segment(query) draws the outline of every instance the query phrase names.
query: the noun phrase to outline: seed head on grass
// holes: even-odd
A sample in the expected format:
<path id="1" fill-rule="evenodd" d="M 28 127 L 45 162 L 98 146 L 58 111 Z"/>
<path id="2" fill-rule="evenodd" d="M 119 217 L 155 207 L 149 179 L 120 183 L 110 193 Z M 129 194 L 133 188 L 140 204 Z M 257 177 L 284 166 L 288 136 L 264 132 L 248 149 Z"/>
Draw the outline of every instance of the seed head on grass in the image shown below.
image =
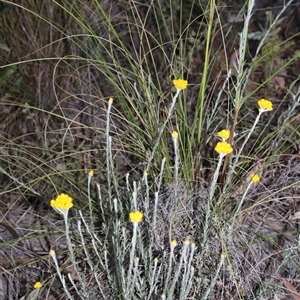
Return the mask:
<path id="1" fill-rule="evenodd" d="M 135 212 L 130 212 L 129 217 L 131 222 L 134 223 L 140 223 L 142 221 L 143 217 L 143 213 L 139 211 L 133 211 Z"/>
<path id="2" fill-rule="evenodd" d="M 181 90 L 185 90 L 187 88 L 188 82 L 186 80 L 180 79 L 174 79 L 173 82 L 174 86 L 178 89 Z"/>
<path id="3" fill-rule="evenodd" d="M 271 101 L 265 99 L 261 99 L 257 102 L 259 106 L 259 110 L 260 114 L 262 112 L 271 111 L 273 110 L 273 106 Z"/>

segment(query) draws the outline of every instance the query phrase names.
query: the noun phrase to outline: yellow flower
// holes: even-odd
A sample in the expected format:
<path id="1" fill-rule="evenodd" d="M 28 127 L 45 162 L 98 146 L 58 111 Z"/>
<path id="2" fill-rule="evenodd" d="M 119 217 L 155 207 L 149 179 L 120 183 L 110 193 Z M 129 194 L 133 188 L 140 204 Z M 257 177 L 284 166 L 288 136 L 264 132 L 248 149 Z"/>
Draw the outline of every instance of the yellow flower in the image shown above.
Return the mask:
<path id="1" fill-rule="evenodd" d="M 34 285 L 34 289 L 40 289 L 42 287 L 42 283 L 40 282 L 36 282 Z"/>
<path id="2" fill-rule="evenodd" d="M 252 174 L 251 178 L 252 182 L 256 183 L 257 182 L 260 180 L 260 176 L 257 174 Z"/>
<path id="3" fill-rule="evenodd" d="M 173 82 L 174 86 L 178 89 L 183 90 L 187 88 L 188 82 L 186 80 L 180 79 L 174 79 Z"/>
<path id="4" fill-rule="evenodd" d="M 271 111 L 273 110 L 273 106 L 271 101 L 264 99 L 262 99 L 258 101 L 258 104 L 260 108 L 259 109 L 260 112 Z"/>
<path id="5" fill-rule="evenodd" d="M 72 204 L 73 199 L 68 195 L 63 193 L 59 195 L 58 195 L 56 199 L 52 199 L 50 202 L 51 207 L 52 207 L 59 210 L 60 211 L 65 212 L 63 211 L 68 211 L 72 206 L 73 208 L 73 202 Z"/>
<path id="6" fill-rule="evenodd" d="M 113 103 L 113 98 L 111 96 L 108 101 L 109 103 Z"/>
<path id="7" fill-rule="evenodd" d="M 141 222 L 143 217 L 143 213 L 139 211 L 133 211 L 135 212 L 130 212 L 129 217 L 131 222 L 135 223 L 139 223 Z"/>
<path id="8" fill-rule="evenodd" d="M 229 143 L 225 142 L 218 142 L 215 148 L 215 151 L 222 155 L 230 154 L 233 150 L 232 146 Z"/>
<path id="9" fill-rule="evenodd" d="M 94 170 L 90 170 L 89 172 L 89 176 L 92 177 L 94 174 Z"/>
<path id="10" fill-rule="evenodd" d="M 178 132 L 177 131 L 173 131 L 172 134 L 172 138 L 178 138 Z"/>
<path id="11" fill-rule="evenodd" d="M 188 239 L 187 238 L 184 242 L 185 245 L 189 245 L 190 244 L 190 240 Z"/>
<path id="12" fill-rule="evenodd" d="M 222 130 L 217 133 L 219 137 L 221 137 L 223 141 L 227 140 L 230 136 L 230 131 L 226 129 L 224 129 Z"/>
<path id="13" fill-rule="evenodd" d="M 175 239 L 174 238 L 171 242 L 171 248 L 174 249 L 177 245 L 177 240 Z"/>

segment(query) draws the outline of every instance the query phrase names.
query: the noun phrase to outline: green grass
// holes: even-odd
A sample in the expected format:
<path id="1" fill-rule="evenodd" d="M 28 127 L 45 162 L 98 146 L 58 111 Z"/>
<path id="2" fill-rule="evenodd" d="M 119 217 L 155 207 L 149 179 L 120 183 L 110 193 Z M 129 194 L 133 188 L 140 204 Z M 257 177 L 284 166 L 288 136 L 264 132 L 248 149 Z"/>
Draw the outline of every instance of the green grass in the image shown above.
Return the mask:
<path id="1" fill-rule="evenodd" d="M 14 264 L 18 259 L 13 255 L 6 273 L 19 279 L 13 289 L 14 297 L 38 298 L 50 294 L 59 299 L 271 299 L 280 294 L 290 295 L 290 289 L 279 282 L 276 272 L 297 286 L 296 280 L 299 276 L 299 260 L 296 256 L 298 245 L 296 231 L 298 221 L 288 219 L 296 212 L 298 176 L 297 157 L 299 150 L 299 103 L 298 78 L 286 75 L 299 59 L 298 34 L 284 39 L 279 30 L 283 21 L 281 13 L 266 13 L 264 21 L 256 25 L 254 2 L 250 0 L 238 10 L 212 1 L 99 1 L 50 1 L 46 3 L 31 1 L 0 1 L 0 15 L 2 23 L 0 49 L 3 53 L 0 70 L 1 108 L 6 116 L 1 122 L 0 153 L 1 195 L 3 203 L 15 200 L 13 208 L 4 206 L 0 221 L 13 227 L 25 242 L 24 255 L 36 253 L 39 269 L 23 283 L 24 274 Z M 75 204 L 67 214 L 54 214 L 48 202 L 62 192 L 71 195 Z M 41 233 L 38 228 L 24 234 L 14 215 L 14 207 L 20 207 L 15 214 L 36 216 L 46 229 Z M 216 133 L 228 128 L 233 152 L 223 157 L 214 150 L 220 139 Z M 46 236 L 49 231 L 49 242 L 42 255 L 32 248 L 31 239 Z M 262 98 L 272 100 L 274 110 L 262 113 L 259 118 L 257 101 Z M 179 92 L 178 99 L 172 79 L 185 78 L 189 84 L 187 89 Z M 143 212 L 143 222 L 136 224 L 129 221 L 129 213 L 137 210 Z M 257 183 L 251 181 L 251 174 L 260 174 L 261 181 Z M 34 290 L 33 285 L 37 280 L 43 283 L 42 289 Z M 291 2 L 281 10 L 290 15 Z M 236 16 L 234 22 L 227 19 L 228 11 Z M 47 255 L 51 247 L 57 254 Z M 88 176 L 90 170 L 95 170 L 95 176 Z M 171 134 L 178 131 L 178 139 Z M 56 228 L 54 236 L 49 228 Z"/>

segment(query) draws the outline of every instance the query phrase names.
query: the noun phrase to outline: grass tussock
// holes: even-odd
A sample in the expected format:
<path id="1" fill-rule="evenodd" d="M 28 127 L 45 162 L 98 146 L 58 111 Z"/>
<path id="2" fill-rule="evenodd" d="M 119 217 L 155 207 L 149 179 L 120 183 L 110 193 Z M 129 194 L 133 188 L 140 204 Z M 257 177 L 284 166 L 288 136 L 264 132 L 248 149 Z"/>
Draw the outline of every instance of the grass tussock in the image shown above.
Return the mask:
<path id="1" fill-rule="evenodd" d="M 0 120 L 0 199 L 1 203 L 0 216 L 0 299 L 270 299 L 297 298 L 299 271 L 299 106 L 300 98 L 299 77 L 299 26 L 297 19 L 298 3 L 280 1 L 271 9 L 262 1 L 235 2 L 197 1 L 111 1 L 107 0 L 73 1 L 4 1 L 0 2 L 0 15 L 2 23 L 0 45 L 0 107 L 3 116 Z"/>

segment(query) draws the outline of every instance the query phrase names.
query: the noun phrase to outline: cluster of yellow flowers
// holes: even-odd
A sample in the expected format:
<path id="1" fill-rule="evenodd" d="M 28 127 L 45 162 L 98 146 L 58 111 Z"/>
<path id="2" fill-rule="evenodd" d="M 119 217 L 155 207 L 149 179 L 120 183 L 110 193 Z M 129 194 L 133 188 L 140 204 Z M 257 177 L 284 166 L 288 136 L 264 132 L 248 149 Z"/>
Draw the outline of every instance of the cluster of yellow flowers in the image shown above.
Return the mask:
<path id="1" fill-rule="evenodd" d="M 67 218 L 67 214 L 69 209 L 73 207 L 73 200 L 68 194 L 62 193 L 50 201 L 50 206 L 56 210 L 64 215 L 65 219 Z M 233 147 L 227 141 L 230 137 L 231 132 L 227 129 L 223 129 L 217 133 L 218 137 L 223 141 L 218 142 L 214 148 L 217 153 L 219 153 L 221 158 L 233 152 Z M 273 106 L 271 101 L 264 99 L 258 100 L 259 111 L 259 115 L 264 112 L 273 110 Z M 135 230 L 138 224 L 143 220 L 143 213 L 138 210 L 129 213 L 129 219 L 134 225 Z M 177 90 L 177 96 L 180 90 L 184 90 L 187 88 L 188 84 L 187 80 L 181 79 L 174 79 L 173 83 Z M 260 179 L 259 174 L 252 174 L 251 177 L 252 182 L 257 183 Z M 34 289 L 38 289 L 42 287 L 42 283 L 37 281 L 34 285 Z M 178 132 L 173 130 L 172 135 L 173 139 L 178 139 Z M 174 249 L 178 242 L 174 239 L 171 243 L 171 248 Z M 90 179 L 94 174 L 94 170 L 90 170 L 88 174 Z M 53 256 L 56 253 L 51 249 L 49 253 Z M 221 257 L 225 258 L 227 254 L 222 253 Z M 113 98 L 109 98 L 110 105 L 113 101 Z M 186 243 L 190 243 L 187 239 Z M 144 176 L 148 176 L 145 173 Z"/>
<path id="2" fill-rule="evenodd" d="M 50 206 L 63 212 L 68 211 L 72 206 L 73 208 L 73 199 L 68 195 L 63 193 L 59 195 L 58 195 L 56 199 L 52 199 L 50 202 Z"/>
<path id="3" fill-rule="evenodd" d="M 130 221 L 133 223 L 140 223 L 142 221 L 143 217 L 143 213 L 137 210 L 138 211 L 130 212 L 129 217 Z"/>
<path id="4" fill-rule="evenodd" d="M 226 129 L 224 129 L 218 132 L 218 136 L 222 139 L 222 142 L 218 142 L 215 148 L 215 151 L 222 155 L 226 155 L 231 153 L 233 150 L 232 146 L 228 143 L 226 141 L 230 136 L 230 131 Z M 260 113 L 273 110 L 273 106 L 271 101 L 264 99 L 258 100 L 259 110 Z"/>
<path id="5" fill-rule="evenodd" d="M 221 130 L 219 133 L 218 131 L 218 135 L 223 141 L 223 142 L 227 140 L 230 136 L 230 131 L 226 129 Z"/>
<path id="6" fill-rule="evenodd" d="M 65 193 L 61 193 L 54 199 L 50 200 L 50 206 L 60 213 L 62 213 L 66 221 L 67 219 L 68 210 L 73 207 L 73 199 L 69 195 Z M 216 134 L 222 140 L 217 143 L 214 149 L 220 156 L 220 167 L 222 162 L 221 160 L 224 156 L 229 154 L 233 152 L 233 148 L 231 144 L 226 141 L 230 138 L 231 132 L 227 129 L 223 129 Z M 138 223 L 142 222 L 144 216 L 142 212 L 138 210 L 136 210 L 129 213 L 129 220 L 133 223 L 134 227 L 134 233 L 133 243 L 135 246 L 136 231 Z M 261 99 L 257 102 L 259 107 L 259 112 L 258 119 L 261 113 L 273 110 L 273 106 L 271 101 L 265 99 Z M 174 79 L 173 83 L 177 90 L 177 96 L 181 90 L 185 90 L 188 85 L 188 81 L 183 79 Z M 260 175 L 256 174 L 251 174 L 251 181 L 256 184 L 260 179 Z M 170 246 L 172 252 L 177 245 L 177 239 L 172 239 Z M 34 289 L 39 289 L 42 287 L 42 283 L 38 281 L 33 285 Z M 178 138 L 178 132 L 173 130 L 172 135 L 173 140 Z M 90 180 L 94 175 L 94 171 L 90 170 L 88 174 Z M 52 249 L 50 249 L 49 254 L 55 258 L 55 251 Z M 222 253 L 220 258 L 224 259 L 227 257 L 226 253 Z M 113 103 L 113 98 L 109 98 L 108 103 L 111 104 Z M 185 240 L 184 244 L 189 245 L 191 241 Z M 144 177 L 147 177 L 147 173 L 145 170 Z M 195 243 L 191 243 L 192 247 L 195 247 Z M 132 194 L 136 196 L 136 190 Z M 164 294 L 160 297 L 165 298 Z"/>
<path id="7" fill-rule="evenodd" d="M 252 174 L 251 177 L 252 182 L 256 183 L 257 182 L 260 180 L 260 176 L 257 174 Z"/>
<path id="8" fill-rule="evenodd" d="M 264 99 L 262 99 L 258 101 L 259 109 L 260 112 L 272 111 L 273 109 L 273 105 L 271 101 Z"/>
<path id="9" fill-rule="evenodd" d="M 42 287 L 42 283 L 38 281 L 38 283 L 37 281 L 34 285 L 34 289 L 40 289 Z"/>
<path id="10" fill-rule="evenodd" d="M 172 134 L 172 138 L 176 139 L 177 137 L 178 139 L 178 132 L 177 131 L 173 131 Z"/>
<path id="11" fill-rule="evenodd" d="M 59 195 L 58 195 L 56 199 L 52 199 L 50 202 L 51 207 L 61 212 L 63 212 L 68 211 L 72 206 L 73 208 L 73 199 L 68 195 L 63 193 Z M 143 217 L 143 213 L 137 210 L 138 211 L 130 212 L 129 217 L 130 221 L 133 223 L 139 223 L 142 221 Z"/>
<path id="12" fill-rule="evenodd" d="M 232 146 L 227 142 L 226 141 L 230 136 L 230 131 L 226 129 L 222 129 L 224 130 L 219 131 L 217 135 L 222 139 L 222 142 L 218 142 L 216 146 L 215 147 L 215 151 L 219 153 L 221 155 L 225 155 L 230 154 L 233 150 Z"/>
<path id="13" fill-rule="evenodd" d="M 179 79 L 174 79 L 173 82 L 174 86 L 178 89 L 180 90 L 184 90 L 186 89 L 188 84 L 187 80 Z"/>
<path id="14" fill-rule="evenodd" d="M 226 155 L 231 153 L 233 150 L 232 146 L 227 142 L 218 142 L 215 148 L 215 151 L 222 155 Z"/>

